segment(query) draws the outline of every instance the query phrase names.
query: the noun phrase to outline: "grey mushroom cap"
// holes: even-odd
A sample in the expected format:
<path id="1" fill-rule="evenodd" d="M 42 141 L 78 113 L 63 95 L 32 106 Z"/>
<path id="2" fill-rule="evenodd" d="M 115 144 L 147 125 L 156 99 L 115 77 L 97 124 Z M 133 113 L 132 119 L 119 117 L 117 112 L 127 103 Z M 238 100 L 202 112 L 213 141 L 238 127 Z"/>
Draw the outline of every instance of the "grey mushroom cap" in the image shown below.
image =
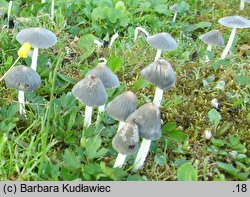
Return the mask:
<path id="1" fill-rule="evenodd" d="M 41 79 L 38 73 L 32 69 L 28 67 L 23 65 L 18 65 L 20 66 L 13 67 L 6 75 L 4 79 L 7 86 L 10 88 L 16 89 L 22 91 L 33 91 L 37 89 L 41 84 Z"/>
<path id="2" fill-rule="evenodd" d="M 239 16 L 228 16 L 223 18 L 222 18 L 218 20 L 219 23 L 227 27 L 232 28 L 250 28 L 250 20 L 247 19 L 243 17 Z"/>
<path id="3" fill-rule="evenodd" d="M 138 125 L 133 122 L 129 122 L 131 123 L 126 123 L 117 133 L 114 137 L 112 141 L 113 148 L 118 152 L 124 155 L 130 155 L 136 153 L 139 147 L 140 138 L 139 136 Z"/>
<path id="4" fill-rule="evenodd" d="M 125 122 L 128 116 L 132 113 L 137 109 L 137 99 L 136 95 L 132 92 L 130 91 L 128 91 L 121 94 L 115 98 L 107 105 L 106 110 L 107 114 L 116 120 Z"/>
<path id="5" fill-rule="evenodd" d="M 204 34 L 199 37 L 201 40 L 207 44 L 210 44 L 219 46 L 224 47 L 225 45 L 224 40 L 221 34 L 218 30 L 212 30 Z"/>
<path id="6" fill-rule="evenodd" d="M 86 75 L 93 75 L 99 77 L 102 82 L 106 90 L 107 89 L 113 89 L 119 86 L 119 80 L 117 76 L 110 70 L 108 66 L 107 66 L 103 63 L 99 63 L 95 68 L 89 71 Z"/>
<path id="7" fill-rule="evenodd" d="M 161 136 L 162 135 L 161 128 L 161 124 L 160 119 L 161 121 L 160 112 L 160 111 L 157 105 L 153 103 L 148 103 L 143 105 L 129 116 L 126 121 L 129 122 L 133 121 L 138 125 L 139 129 L 139 135 L 144 138 L 150 140 L 158 140 Z"/>
<path id="8" fill-rule="evenodd" d="M 153 84 L 163 90 L 169 90 L 175 84 L 176 80 L 176 74 L 173 69 L 170 63 L 167 61 L 163 59 L 159 59 L 143 69 L 141 72 L 142 77 L 147 81 Z"/>
<path id="9" fill-rule="evenodd" d="M 16 38 L 21 44 L 25 42 L 29 42 L 33 48 L 48 48 L 52 46 L 57 42 L 57 38 L 55 34 L 49 30 L 39 27 L 35 27 L 37 28 L 29 28 L 21 30 L 17 35 Z"/>
<path id="10" fill-rule="evenodd" d="M 152 47 L 160 50 L 164 50 L 168 51 L 175 50 L 178 46 L 178 45 L 174 38 L 169 34 L 165 32 L 164 32 L 153 35 L 149 36 L 148 36 L 146 40 L 151 47 L 152 45 Z"/>
<path id="11" fill-rule="evenodd" d="M 177 6 L 179 4 L 175 3 L 177 4 L 173 4 L 172 7 L 171 5 L 169 9 L 176 12 L 178 11 Z"/>
<path id="12" fill-rule="evenodd" d="M 98 77 L 90 75 L 89 75 L 85 77 L 85 78 L 81 80 L 76 84 L 75 85 L 72 90 L 72 94 L 84 104 L 84 105 L 92 107 L 104 105 L 107 100 L 107 94 L 105 89 L 101 81 Z"/>

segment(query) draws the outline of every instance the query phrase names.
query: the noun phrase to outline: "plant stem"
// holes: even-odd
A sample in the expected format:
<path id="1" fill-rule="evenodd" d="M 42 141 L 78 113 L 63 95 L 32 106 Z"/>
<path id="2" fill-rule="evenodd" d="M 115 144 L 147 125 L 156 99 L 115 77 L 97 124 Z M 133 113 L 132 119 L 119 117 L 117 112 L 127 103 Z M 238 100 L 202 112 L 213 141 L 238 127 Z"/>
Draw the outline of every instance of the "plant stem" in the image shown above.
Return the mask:
<path id="1" fill-rule="evenodd" d="M 85 110 L 84 125 L 85 127 L 89 127 L 91 125 L 92 119 L 92 109 L 94 108 L 87 106 L 86 105 Z"/>
<path id="2" fill-rule="evenodd" d="M 237 29 L 235 28 L 233 28 L 231 32 L 231 34 L 227 44 L 221 56 L 221 59 L 225 59 L 229 51 L 232 46 L 236 32 Z"/>
<path id="3" fill-rule="evenodd" d="M 19 56 L 16 60 L 8 70 L 0 79 L 0 82 L 4 79 L 7 74 L 11 69 L 12 68 L 15 66 L 18 61 L 19 61 L 20 57 Z"/>
<path id="4" fill-rule="evenodd" d="M 126 159 L 126 155 L 124 155 L 120 153 L 118 153 L 115 163 L 113 167 L 114 168 L 121 168 L 124 164 Z"/>
<path id="5" fill-rule="evenodd" d="M 212 49 L 212 44 L 208 44 L 207 49 L 207 51 L 211 51 Z M 209 62 L 210 61 L 208 56 L 206 54 L 206 62 Z"/>
<path id="6" fill-rule="evenodd" d="M 19 111 L 21 115 L 25 115 L 26 114 L 25 107 L 25 98 L 24 91 L 19 90 L 18 95 L 19 109 Z"/>
<path id="7" fill-rule="evenodd" d="M 157 53 L 156 54 L 154 62 L 155 61 L 156 61 L 160 59 L 161 57 L 162 50 L 158 49 L 157 48 Z"/>
<path id="8" fill-rule="evenodd" d="M 136 157 L 134 164 L 133 171 L 136 171 L 142 168 L 142 167 L 150 149 L 151 140 L 146 140 L 148 139 L 143 138 L 141 145 Z"/>
<path id="9" fill-rule="evenodd" d="M 8 13 L 7 18 L 8 22 L 9 22 L 11 11 L 13 3 L 13 1 L 9 1 L 8 9 Z"/>
<path id="10" fill-rule="evenodd" d="M 175 11 L 173 19 L 173 22 L 175 22 L 177 17 L 178 12 L 176 11 Z"/>
<path id="11" fill-rule="evenodd" d="M 157 105 L 159 107 L 160 107 L 163 96 L 163 90 L 157 87 L 156 88 L 154 98 L 153 103 Z"/>
<path id="12" fill-rule="evenodd" d="M 32 68 L 35 72 L 37 67 L 38 53 L 38 48 L 34 48 L 32 58 L 31 68 Z"/>

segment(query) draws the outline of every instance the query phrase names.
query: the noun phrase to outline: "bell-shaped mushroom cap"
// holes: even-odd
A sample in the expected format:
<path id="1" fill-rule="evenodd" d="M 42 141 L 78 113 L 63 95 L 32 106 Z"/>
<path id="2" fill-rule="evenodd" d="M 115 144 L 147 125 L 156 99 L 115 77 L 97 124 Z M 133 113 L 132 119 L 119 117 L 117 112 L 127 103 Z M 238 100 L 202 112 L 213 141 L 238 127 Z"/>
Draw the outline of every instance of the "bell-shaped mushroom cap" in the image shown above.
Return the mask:
<path id="1" fill-rule="evenodd" d="M 212 30 L 204 34 L 199 37 L 201 40 L 207 44 L 210 44 L 219 46 L 223 47 L 225 46 L 223 37 L 222 37 L 220 32 L 217 30 Z"/>
<path id="2" fill-rule="evenodd" d="M 125 122 L 128 116 L 136 110 L 137 106 L 137 99 L 136 95 L 132 92 L 130 91 L 128 91 L 121 94 L 115 98 L 107 105 L 106 110 L 107 114 L 117 120 Z"/>
<path id="3" fill-rule="evenodd" d="M 23 91 L 32 91 L 37 89 L 41 84 L 41 79 L 38 73 L 32 69 L 28 67 L 23 65 L 18 65 L 20 66 L 13 67 L 6 75 L 4 79 L 6 83 L 7 86 L 11 88 Z"/>
<path id="4" fill-rule="evenodd" d="M 138 150 L 140 138 L 139 136 L 138 125 L 133 122 L 129 122 L 131 123 L 126 123 L 117 133 L 114 137 L 112 141 L 113 148 L 118 152 L 124 155 L 130 155 L 136 153 L 137 149 Z"/>
<path id="5" fill-rule="evenodd" d="M 160 138 L 162 133 L 161 130 L 161 124 L 160 120 L 161 120 L 159 107 L 153 103 L 147 103 L 142 106 L 134 112 L 127 118 L 127 122 L 129 122 L 133 121 L 138 125 L 139 129 L 139 135 L 144 138 L 150 140 L 156 140 Z"/>
<path id="6" fill-rule="evenodd" d="M 22 44 L 25 42 L 29 42 L 33 48 L 48 48 L 52 46 L 57 42 L 57 38 L 56 35 L 52 32 L 46 29 L 39 27 L 35 27 L 37 28 L 30 28 L 24 29 L 19 32 L 16 37 L 17 40 Z"/>
<path id="7" fill-rule="evenodd" d="M 95 68 L 89 71 L 86 75 L 92 75 L 96 76 L 101 79 L 102 82 L 106 90 L 107 89 L 113 89 L 119 86 L 119 80 L 117 76 L 103 63 L 99 63 Z"/>
<path id="8" fill-rule="evenodd" d="M 175 50 L 178 46 L 177 42 L 175 40 L 170 34 L 164 32 L 153 35 L 149 36 L 148 36 L 146 40 L 151 47 L 152 45 L 152 47 L 160 50 L 164 50 L 168 51 Z"/>
<path id="9" fill-rule="evenodd" d="M 141 72 L 142 77 L 147 81 L 153 84 L 163 90 L 168 90 L 175 84 L 176 80 L 176 74 L 173 69 L 170 63 L 167 61 L 163 59 L 159 59 L 143 69 Z"/>
<path id="10" fill-rule="evenodd" d="M 179 4 L 175 3 L 177 4 L 173 4 L 172 7 L 171 5 L 169 9 L 175 12 L 177 12 L 178 11 L 177 6 Z"/>
<path id="11" fill-rule="evenodd" d="M 93 107 L 95 106 L 99 106 L 104 105 L 107 100 L 107 96 L 106 91 L 101 81 L 98 77 L 90 75 L 89 75 L 84 78 L 85 79 L 80 80 L 77 84 L 76 83 L 72 90 L 72 94 L 84 104 L 84 105 Z"/>
<path id="12" fill-rule="evenodd" d="M 219 23 L 227 27 L 232 28 L 250 28 L 250 20 L 247 19 L 243 17 L 239 16 L 228 16 L 223 18 L 222 18 L 218 20 Z"/>

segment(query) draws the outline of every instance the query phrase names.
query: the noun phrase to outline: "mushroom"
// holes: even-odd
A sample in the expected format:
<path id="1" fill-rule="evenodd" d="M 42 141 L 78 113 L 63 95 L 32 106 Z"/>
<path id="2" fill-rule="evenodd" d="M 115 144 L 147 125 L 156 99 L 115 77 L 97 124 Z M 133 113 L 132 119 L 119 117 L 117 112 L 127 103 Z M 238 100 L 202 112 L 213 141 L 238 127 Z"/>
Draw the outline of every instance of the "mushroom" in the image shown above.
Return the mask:
<path id="1" fill-rule="evenodd" d="M 115 119 L 119 121 L 118 131 L 120 130 L 125 123 L 126 120 L 128 116 L 136 110 L 137 106 L 137 99 L 136 95 L 132 92 L 130 91 L 128 91 L 121 94 L 112 100 L 107 106 L 106 110 L 108 115 Z"/>
<path id="2" fill-rule="evenodd" d="M 149 34 L 146 30 L 141 27 L 137 27 L 135 31 L 135 36 L 134 40 L 136 40 L 137 36 L 138 36 L 139 32 L 143 32 L 145 34 L 147 43 L 152 47 L 157 49 L 157 52 L 155 57 L 155 61 L 159 59 L 160 59 L 162 50 L 168 51 L 175 50 L 178 46 L 178 45 L 174 39 L 171 35 L 165 32 L 160 33 L 153 35 L 149 35 Z"/>
<path id="3" fill-rule="evenodd" d="M 110 70 L 108 66 L 106 66 L 107 60 L 104 58 L 102 58 L 98 59 L 103 61 L 103 62 L 98 63 L 96 67 L 88 72 L 86 75 L 86 76 L 91 75 L 93 75 L 99 78 L 102 82 L 106 90 L 113 89 L 119 86 L 119 80 L 117 76 Z M 99 114 L 100 114 L 105 111 L 105 104 L 103 105 L 98 107 L 98 114 L 97 123 L 99 119 Z"/>
<path id="4" fill-rule="evenodd" d="M 39 27 L 35 27 L 37 28 L 29 28 L 21 30 L 17 35 L 16 38 L 21 44 L 25 42 L 29 42 L 34 49 L 32 59 L 31 68 L 36 71 L 38 55 L 38 49 L 41 48 L 48 48 L 52 46 L 57 42 L 57 38 L 55 34 L 52 32 L 46 29 Z"/>
<path id="5" fill-rule="evenodd" d="M 80 80 L 77 84 L 76 83 L 72 90 L 72 94 L 82 103 L 86 106 L 85 110 L 84 125 L 87 127 L 91 125 L 92 117 L 92 108 L 98 106 L 104 105 L 104 104 L 107 100 L 107 96 L 105 88 L 101 80 L 97 77 L 92 75 L 88 75 L 84 79 Z"/>
<path id="6" fill-rule="evenodd" d="M 139 134 L 138 125 L 132 121 L 133 122 L 129 122 L 123 125 L 121 129 L 117 132 L 112 141 L 113 148 L 118 152 L 118 155 L 116 159 L 115 163 L 113 167 L 115 168 L 119 168 L 122 167 L 125 161 L 127 155 L 130 155 L 135 154 L 139 147 L 139 141 L 140 139 Z"/>
<path id="7" fill-rule="evenodd" d="M 169 9 L 173 11 L 174 11 L 173 23 L 174 21 L 175 23 L 177 16 L 178 12 L 177 5 L 179 4 L 175 4 L 171 6 L 170 7 Z"/>
<path id="8" fill-rule="evenodd" d="M 250 3 L 250 0 L 241 0 L 240 5 L 240 10 L 244 10 L 245 4 L 245 2 Z"/>
<path id="9" fill-rule="evenodd" d="M 175 84 L 176 80 L 176 74 L 173 69 L 170 63 L 167 61 L 163 59 L 160 59 L 150 64 L 149 66 L 144 68 L 141 72 L 142 77 L 147 81 L 155 85 L 156 87 L 153 103 L 154 103 L 159 107 L 161 103 L 163 95 L 163 91 L 166 90 L 168 90 Z"/>
<path id="10" fill-rule="evenodd" d="M 8 10 L 7 19 L 9 23 L 11 11 L 13 3 L 13 0 L 11 0 L 9 1 Z"/>
<path id="11" fill-rule="evenodd" d="M 97 46 L 99 52 L 101 48 L 106 46 L 107 44 L 109 47 L 110 48 L 113 46 L 114 42 L 119 36 L 120 35 L 116 32 L 111 38 L 110 41 L 108 41 L 104 40 L 104 43 L 103 43 L 96 39 L 95 38 L 94 42 Z"/>
<path id="12" fill-rule="evenodd" d="M 150 148 L 151 141 L 156 140 L 160 138 L 162 134 L 161 129 L 161 122 L 160 111 L 158 107 L 158 106 L 153 103 L 148 103 L 143 105 L 129 116 L 126 121 L 129 122 L 134 121 L 138 126 L 139 130 L 139 134 L 143 139 L 135 160 L 133 170 L 135 171 L 141 168 L 142 167 L 147 156 Z"/>
<path id="13" fill-rule="evenodd" d="M 223 47 L 225 46 L 223 37 L 222 37 L 220 32 L 217 30 L 212 30 L 208 32 L 204 34 L 203 34 L 199 37 L 204 43 L 208 44 L 207 49 L 207 51 L 211 51 L 212 50 L 212 46 L 215 45 Z M 209 59 L 208 56 L 206 54 L 206 60 L 208 63 Z"/>
<path id="14" fill-rule="evenodd" d="M 225 59 L 233 43 L 237 28 L 250 28 L 250 20 L 247 19 L 243 17 L 239 16 L 229 16 L 222 18 L 218 20 L 219 23 L 227 27 L 232 28 L 231 34 L 227 44 L 221 56 L 221 59 Z"/>
<path id="15" fill-rule="evenodd" d="M 6 84 L 9 88 L 17 89 L 19 91 L 18 96 L 18 101 L 20 105 L 20 114 L 26 114 L 25 107 L 25 97 L 24 92 L 27 91 L 33 91 L 37 89 L 41 84 L 41 79 L 38 73 L 32 69 L 28 67 L 23 65 L 18 65 L 20 66 L 13 67 L 6 75 L 4 79 Z"/>

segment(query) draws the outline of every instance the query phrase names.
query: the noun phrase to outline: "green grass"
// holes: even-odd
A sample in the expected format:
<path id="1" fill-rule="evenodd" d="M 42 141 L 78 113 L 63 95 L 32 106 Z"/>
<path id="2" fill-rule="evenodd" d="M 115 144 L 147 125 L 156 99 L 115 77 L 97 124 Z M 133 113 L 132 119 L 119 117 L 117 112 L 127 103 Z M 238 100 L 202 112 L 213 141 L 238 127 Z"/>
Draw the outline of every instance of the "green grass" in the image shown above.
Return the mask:
<path id="1" fill-rule="evenodd" d="M 223 1 L 199 1 L 189 0 L 185 1 L 191 6 L 188 11 L 178 15 L 176 23 L 171 23 L 173 12 L 158 9 L 170 6 L 172 1 L 163 0 L 153 1 L 124 1 L 127 8 L 126 14 L 120 16 L 122 20 L 125 15 L 129 20 L 128 26 L 122 26 L 120 21 L 113 23 L 108 19 L 100 20 L 94 20 L 90 13 L 96 6 L 93 2 L 86 4 L 79 1 L 69 1 L 66 10 L 66 3 L 56 4 L 55 23 L 51 22 L 47 14 L 49 10 L 49 4 L 41 5 L 38 0 L 33 2 L 27 1 L 16 1 L 16 6 L 13 12 L 14 20 L 20 21 L 20 16 L 27 18 L 28 22 L 18 22 L 14 30 L 1 29 L 0 38 L 0 77 L 4 74 L 15 60 L 20 44 L 16 41 L 15 36 L 20 30 L 27 27 L 40 25 L 53 31 L 58 37 L 58 41 L 55 46 L 49 49 L 39 51 L 38 72 L 42 78 L 42 86 L 35 92 L 27 93 L 27 118 L 18 115 L 17 92 L 7 88 L 3 81 L 0 85 L 0 180 L 246 180 L 249 173 L 249 143 L 250 139 L 249 114 L 250 103 L 249 88 L 249 58 L 250 52 L 242 50 L 243 45 L 249 45 L 249 29 L 238 30 L 236 42 L 228 59 L 220 64 L 217 62 L 223 49 L 217 48 L 213 51 L 214 57 L 210 63 L 205 63 L 206 46 L 199 40 L 198 36 L 212 29 L 220 30 L 226 42 L 230 34 L 230 29 L 223 27 L 217 22 L 219 18 L 230 15 L 240 15 L 249 18 L 250 6 L 246 4 L 245 11 L 239 11 L 239 1 L 234 0 L 225 5 Z M 141 25 L 152 34 L 163 31 L 170 33 L 175 39 L 179 39 L 179 45 L 178 50 L 163 53 L 163 57 L 172 63 L 177 75 L 177 81 L 175 87 L 165 93 L 161 109 L 163 133 L 163 137 L 158 141 L 152 143 L 151 150 L 144 168 L 137 172 L 130 171 L 134 160 L 132 156 L 123 169 L 111 169 L 117 154 L 110 144 L 119 124 L 104 113 L 98 124 L 85 129 L 83 125 L 84 106 L 74 99 L 70 92 L 75 83 L 84 77 L 85 73 L 96 65 L 99 57 L 106 57 L 111 68 L 115 70 L 121 82 L 121 86 L 115 90 L 108 91 L 109 101 L 127 89 L 136 92 L 139 105 L 152 101 L 155 88 L 141 79 L 140 70 L 151 63 L 155 56 L 156 50 L 149 47 L 143 38 L 138 38 L 134 44 L 133 39 L 134 27 Z M 105 37 L 106 33 L 113 34 L 115 29 L 120 35 L 112 49 L 105 48 L 99 53 L 93 50 L 87 58 L 82 57 L 87 52 L 77 44 L 85 34 L 92 34 L 100 39 Z M 212 108 L 210 103 L 213 98 L 217 98 L 222 105 L 220 113 L 221 117 L 216 133 L 210 141 L 206 141 L 204 137 L 204 130 L 209 129 L 215 132 L 214 126 L 209 120 L 208 113 Z M 210 22 L 211 27 L 202 27 L 192 31 L 190 26 L 201 22 Z M 224 90 L 217 89 L 216 85 L 223 80 L 226 84 Z M 19 60 L 20 64 L 30 65 L 31 58 Z M 0 19 L 1 26 L 7 24 L 6 20 Z M 149 2 L 155 2 L 148 8 Z M 142 2 L 141 6 L 135 3 Z M 88 50 L 93 46 L 87 46 Z M 214 79 L 209 81 L 213 75 Z"/>

